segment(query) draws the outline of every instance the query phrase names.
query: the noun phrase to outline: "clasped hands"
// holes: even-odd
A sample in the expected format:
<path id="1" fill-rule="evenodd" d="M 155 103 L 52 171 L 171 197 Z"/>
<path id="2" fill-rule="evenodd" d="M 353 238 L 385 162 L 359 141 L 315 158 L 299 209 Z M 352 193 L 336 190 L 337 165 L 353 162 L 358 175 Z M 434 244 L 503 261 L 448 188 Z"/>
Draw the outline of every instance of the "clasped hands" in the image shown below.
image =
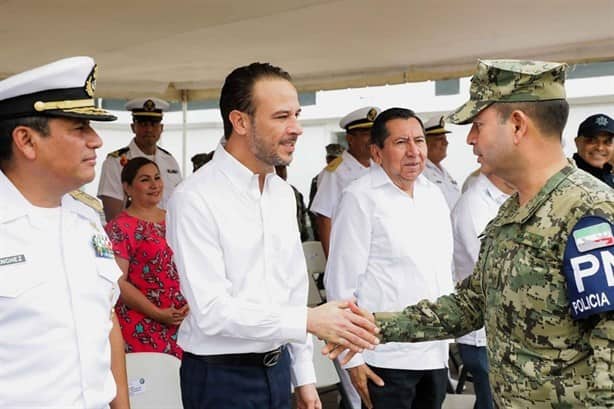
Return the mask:
<path id="1" fill-rule="evenodd" d="M 308 309 L 307 330 L 326 342 L 326 346 L 322 350 L 322 354 L 327 356 L 331 359 L 337 358 L 343 351 L 348 350 L 341 361 L 342 365 L 348 362 L 356 353 L 360 353 L 365 349 L 373 349 L 380 342 L 376 335 L 379 331 L 375 324 L 373 315 L 367 311 L 358 307 L 353 299 L 346 301 L 332 301 L 314 308 Z"/>

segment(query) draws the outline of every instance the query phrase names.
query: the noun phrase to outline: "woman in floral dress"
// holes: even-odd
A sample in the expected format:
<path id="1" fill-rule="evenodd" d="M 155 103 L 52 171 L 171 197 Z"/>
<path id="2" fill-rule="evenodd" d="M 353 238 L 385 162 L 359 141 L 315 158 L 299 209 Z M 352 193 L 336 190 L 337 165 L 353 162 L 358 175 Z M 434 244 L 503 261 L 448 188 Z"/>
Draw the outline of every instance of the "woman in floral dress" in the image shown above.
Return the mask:
<path id="1" fill-rule="evenodd" d="M 188 307 L 179 287 L 179 279 L 172 252 L 165 239 L 165 211 L 157 207 L 163 196 L 163 183 L 156 163 L 146 158 L 135 158 L 128 161 L 122 170 L 121 177 L 123 188 L 128 199 L 126 209 L 106 225 L 106 230 L 112 242 L 116 260 L 123 272 L 119 282 L 121 296 L 115 308 L 121 327 L 126 346 L 126 352 L 163 352 L 182 358 L 182 349 L 176 344 L 178 327 L 188 312 Z"/>

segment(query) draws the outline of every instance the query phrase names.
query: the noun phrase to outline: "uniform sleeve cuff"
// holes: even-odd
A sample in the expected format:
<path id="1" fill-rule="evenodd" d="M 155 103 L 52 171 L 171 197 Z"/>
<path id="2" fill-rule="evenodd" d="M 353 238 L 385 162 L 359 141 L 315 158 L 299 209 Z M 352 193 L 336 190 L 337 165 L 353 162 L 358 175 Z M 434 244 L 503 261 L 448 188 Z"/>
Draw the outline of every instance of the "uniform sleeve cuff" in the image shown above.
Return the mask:
<path id="1" fill-rule="evenodd" d="M 281 332 L 282 338 L 288 342 L 304 343 L 306 339 L 307 329 L 307 306 L 284 306 L 281 315 Z"/>

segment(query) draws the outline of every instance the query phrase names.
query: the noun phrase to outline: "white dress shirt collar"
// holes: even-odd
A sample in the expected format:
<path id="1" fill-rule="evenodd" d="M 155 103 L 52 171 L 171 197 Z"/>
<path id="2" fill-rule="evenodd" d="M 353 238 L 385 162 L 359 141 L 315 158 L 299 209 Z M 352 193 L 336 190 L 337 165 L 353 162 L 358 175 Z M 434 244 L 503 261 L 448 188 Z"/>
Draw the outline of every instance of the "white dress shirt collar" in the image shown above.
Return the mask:
<path id="1" fill-rule="evenodd" d="M 446 175 L 445 174 L 445 171 L 441 167 L 437 165 L 429 159 L 427 157 L 425 164 L 425 166 L 435 171 L 441 175 L 442 176 Z"/>
<path id="2" fill-rule="evenodd" d="M 386 172 L 384 168 L 380 166 L 374 166 L 370 168 L 371 180 L 371 185 L 374 189 L 385 185 L 389 185 L 393 187 L 403 194 L 407 194 L 397 186 L 392 180 Z M 423 187 L 427 186 L 429 183 L 427 179 L 421 174 L 414 182 L 414 187 L 418 186 Z M 416 193 L 414 190 L 414 194 Z"/>
<path id="3" fill-rule="evenodd" d="M 365 169 L 369 168 L 365 166 L 354 157 L 350 152 L 346 150 L 342 152 L 343 161 L 347 161 L 347 163 L 350 168 L 358 168 Z M 370 160 L 370 165 L 373 165 L 374 161 Z"/>
<path id="4" fill-rule="evenodd" d="M 225 147 L 220 144 L 216 149 L 212 161 L 216 162 L 222 172 L 229 180 L 238 191 L 246 193 L 254 199 L 257 199 L 261 196 L 258 181 L 259 175 L 254 173 L 227 151 Z M 269 172 L 265 178 L 265 185 L 266 185 L 270 177 L 276 176 L 274 172 Z"/>
<path id="5" fill-rule="evenodd" d="M 128 147 L 131 153 L 131 158 L 142 157 L 148 158 L 149 159 L 154 160 L 155 157 L 157 152 L 157 145 L 153 155 L 150 155 L 143 152 L 136 143 L 136 139 L 134 138 L 133 138 L 130 143 Z"/>

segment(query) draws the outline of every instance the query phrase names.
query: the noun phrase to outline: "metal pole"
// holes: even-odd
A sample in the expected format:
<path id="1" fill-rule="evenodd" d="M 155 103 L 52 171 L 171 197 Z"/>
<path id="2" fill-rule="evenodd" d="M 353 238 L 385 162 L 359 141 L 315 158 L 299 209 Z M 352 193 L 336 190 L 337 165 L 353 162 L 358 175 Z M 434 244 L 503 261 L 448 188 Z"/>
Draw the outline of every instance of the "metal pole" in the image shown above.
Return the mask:
<path id="1" fill-rule="evenodd" d="M 182 174 L 186 177 L 188 172 L 187 143 L 187 124 L 188 102 L 188 90 L 181 90 L 182 116 Z"/>

